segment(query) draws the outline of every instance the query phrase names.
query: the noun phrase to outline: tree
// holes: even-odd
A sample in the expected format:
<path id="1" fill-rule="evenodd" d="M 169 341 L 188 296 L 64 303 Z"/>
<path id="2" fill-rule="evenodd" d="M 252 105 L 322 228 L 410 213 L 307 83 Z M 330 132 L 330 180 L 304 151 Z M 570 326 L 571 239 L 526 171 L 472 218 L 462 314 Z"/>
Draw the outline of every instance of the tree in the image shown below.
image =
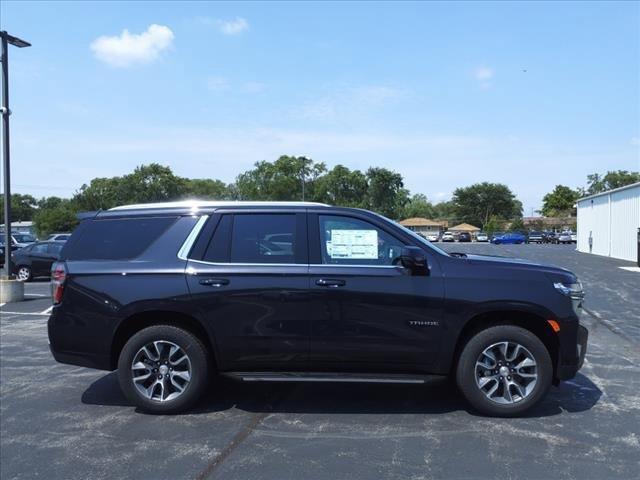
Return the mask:
<path id="1" fill-rule="evenodd" d="M 132 173 L 121 177 L 101 178 L 93 179 L 89 185 L 84 184 L 74 196 L 74 200 L 80 210 L 85 210 L 89 211 L 112 208 L 116 206 L 125 204 L 157 202 L 174 200 L 180 198 L 186 190 L 186 180 L 175 175 L 170 168 L 152 162 L 153 164 L 139 166 Z"/>
<path id="2" fill-rule="evenodd" d="M 281 156 L 274 162 L 262 161 L 255 164 L 253 169 L 241 174 L 236 177 L 235 188 L 241 200 L 270 200 L 274 201 L 295 200 L 302 200 L 314 197 L 314 191 L 315 183 L 319 176 L 327 170 L 324 163 L 316 163 L 305 157 Z"/>
<path id="3" fill-rule="evenodd" d="M 331 170 L 325 174 L 318 177 L 315 183 L 314 190 L 313 200 L 337 206 L 354 207 L 365 207 L 368 186 L 366 176 L 359 170 L 351 170 L 341 165 L 337 165 Z"/>
<path id="4" fill-rule="evenodd" d="M 525 226 L 521 217 L 517 218 L 516 218 L 510 223 L 509 227 L 509 231 L 514 232 L 522 232 L 525 230 Z"/>
<path id="5" fill-rule="evenodd" d="M 587 176 L 588 185 L 586 189 L 580 189 L 581 196 L 591 195 L 594 194 L 625 186 L 633 183 L 640 182 L 640 172 L 631 172 L 624 170 L 619 170 L 615 171 L 609 171 L 603 176 L 597 173 L 591 174 Z"/>
<path id="6" fill-rule="evenodd" d="M 495 216 L 502 219 L 509 219 L 522 216 L 522 205 L 508 187 L 502 184 L 484 182 L 455 190 L 452 199 L 455 214 L 461 221 L 484 227 L 492 216 Z"/>
<path id="7" fill-rule="evenodd" d="M 219 180 L 209 179 L 184 179 L 184 190 L 181 195 L 186 198 L 193 198 L 215 200 L 224 200 L 233 199 L 233 195 L 228 185 Z"/>
<path id="8" fill-rule="evenodd" d="M 28 221 L 32 220 L 37 202 L 33 196 L 26 194 L 26 195 L 15 193 L 11 195 L 11 222 Z M 4 224 L 5 221 L 4 216 L 4 197 L 3 194 L 0 198 L 0 223 Z"/>
<path id="9" fill-rule="evenodd" d="M 543 205 L 541 212 L 543 216 L 551 217 L 575 215 L 575 210 L 574 206 L 579 196 L 579 192 L 563 185 L 557 185 L 552 192 L 546 194 L 543 198 Z"/>
<path id="10" fill-rule="evenodd" d="M 65 232 L 72 231 L 78 223 L 76 216 L 78 212 L 77 207 L 72 200 L 64 199 L 59 199 L 56 197 L 50 197 L 47 201 L 47 206 L 40 208 L 34 215 L 34 221 L 37 234 L 42 237 L 54 232 Z"/>
<path id="11" fill-rule="evenodd" d="M 432 219 L 435 215 L 435 209 L 432 203 L 428 201 L 427 197 L 423 194 L 415 194 L 410 198 L 408 202 L 404 207 L 402 217 L 405 218 L 419 217 Z"/>
<path id="12" fill-rule="evenodd" d="M 367 170 L 366 174 L 368 187 L 367 204 L 368 208 L 392 219 L 398 219 L 402 214 L 402 210 L 408 199 L 408 191 L 404 188 L 403 179 L 401 175 L 385 168 L 372 167 Z"/>
<path id="13" fill-rule="evenodd" d="M 484 231 L 490 234 L 504 230 L 505 221 L 501 219 L 494 215 L 489 218 L 489 219 L 483 227 Z"/>

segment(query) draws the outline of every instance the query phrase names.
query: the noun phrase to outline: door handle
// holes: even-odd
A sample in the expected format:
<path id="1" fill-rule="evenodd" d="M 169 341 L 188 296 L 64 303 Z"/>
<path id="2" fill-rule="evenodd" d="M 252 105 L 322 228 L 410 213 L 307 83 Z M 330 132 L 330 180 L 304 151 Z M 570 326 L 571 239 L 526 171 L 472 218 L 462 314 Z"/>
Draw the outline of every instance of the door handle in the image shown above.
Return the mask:
<path id="1" fill-rule="evenodd" d="M 220 287 L 226 285 L 230 283 L 228 279 L 222 278 L 207 278 L 199 281 L 200 284 L 205 286 Z"/>
<path id="2" fill-rule="evenodd" d="M 343 286 L 346 284 L 346 280 L 336 279 L 321 279 L 323 278 L 316 280 L 316 285 L 320 286 L 325 287 L 335 288 Z"/>

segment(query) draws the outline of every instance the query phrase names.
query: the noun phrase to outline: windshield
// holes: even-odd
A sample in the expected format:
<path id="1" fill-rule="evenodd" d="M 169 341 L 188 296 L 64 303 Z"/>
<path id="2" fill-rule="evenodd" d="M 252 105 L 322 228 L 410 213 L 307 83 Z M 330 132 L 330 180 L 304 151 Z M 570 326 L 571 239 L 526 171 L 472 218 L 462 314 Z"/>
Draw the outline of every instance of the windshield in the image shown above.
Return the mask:
<path id="1" fill-rule="evenodd" d="M 33 236 L 29 234 L 13 234 L 15 241 L 19 243 L 36 242 L 36 238 Z"/>

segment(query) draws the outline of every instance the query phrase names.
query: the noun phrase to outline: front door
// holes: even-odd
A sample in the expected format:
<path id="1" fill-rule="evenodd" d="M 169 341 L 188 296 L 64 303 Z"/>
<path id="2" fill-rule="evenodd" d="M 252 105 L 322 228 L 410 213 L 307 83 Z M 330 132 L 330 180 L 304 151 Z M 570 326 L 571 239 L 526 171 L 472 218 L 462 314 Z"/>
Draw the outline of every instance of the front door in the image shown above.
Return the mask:
<path id="1" fill-rule="evenodd" d="M 189 259 L 187 267 L 187 279 L 191 295 L 201 316 L 214 336 L 217 349 L 219 368 L 224 371 L 256 371 L 283 370 L 292 371 L 305 369 L 308 355 L 310 328 L 310 319 L 307 311 L 308 289 L 308 269 L 305 213 L 253 212 L 238 211 L 217 215 L 208 221 L 217 223 L 213 229 L 204 227 L 203 234 L 212 231 L 200 258 Z"/>
<path id="2" fill-rule="evenodd" d="M 381 224 L 375 224 L 363 217 L 344 215 L 310 214 L 309 220 L 310 247 L 318 250 L 310 252 L 310 287 L 313 294 L 312 309 L 313 314 L 310 361 L 315 370 L 345 370 L 380 372 L 389 371 L 425 371 L 436 362 L 442 328 L 441 321 L 444 293 L 441 275 L 414 276 L 397 261 L 405 242 L 398 238 Z"/>

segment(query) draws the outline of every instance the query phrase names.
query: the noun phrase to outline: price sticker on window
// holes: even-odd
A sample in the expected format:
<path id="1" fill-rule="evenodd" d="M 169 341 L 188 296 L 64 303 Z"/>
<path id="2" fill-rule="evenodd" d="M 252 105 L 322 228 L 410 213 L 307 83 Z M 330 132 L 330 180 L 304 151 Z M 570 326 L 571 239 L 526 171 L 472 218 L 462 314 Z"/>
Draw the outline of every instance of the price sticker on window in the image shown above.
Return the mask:
<path id="1" fill-rule="evenodd" d="M 331 230 L 330 241 L 327 241 L 327 252 L 332 259 L 378 259 L 378 234 L 377 230 Z"/>

